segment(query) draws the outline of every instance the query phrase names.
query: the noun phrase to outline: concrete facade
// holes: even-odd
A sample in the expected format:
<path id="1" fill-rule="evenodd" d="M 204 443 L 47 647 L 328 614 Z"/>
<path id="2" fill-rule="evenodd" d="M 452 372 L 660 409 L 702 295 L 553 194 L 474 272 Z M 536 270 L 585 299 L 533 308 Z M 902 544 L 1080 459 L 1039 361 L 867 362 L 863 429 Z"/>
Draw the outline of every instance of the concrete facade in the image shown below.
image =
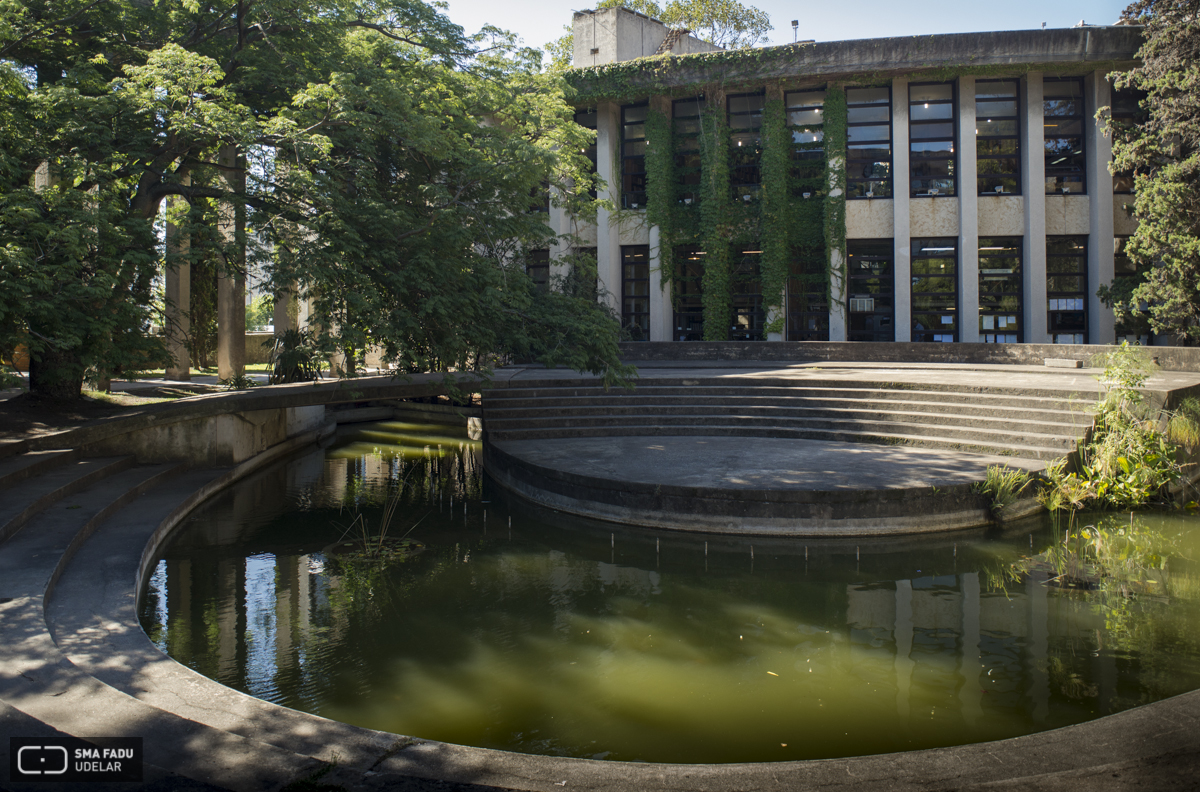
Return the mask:
<path id="1" fill-rule="evenodd" d="M 706 98 L 726 110 L 726 96 L 764 91 L 768 98 L 790 92 L 887 85 L 890 89 L 890 195 L 849 195 L 846 204 L 845 239 L 892 242 L 893 341 L 911 341 L 918 311 L 914 310 L 912 242 L 918 239 L 954 240 L 956 273 L 953 309 L 956 319 L 955 342 L 1000 340 L 986 334 L 990 317 L 981 317 L 981 292 L 988 274 L 980 271 L 980 239 L 1004 238 L 1020 249 L 1019 306 L 1018 332 L 1004 336 L 1006 341 L 1104 344 L 1118 341 L 1112 313 L 1096 296 L 1098 286 L 1112 282 L 1114 236 L 1131 234 L 1137 226 L 1126 208 L 1129 196 L 1113 196 L 1110 174 L 1111 142 L 1095 118 L 1097 109 L 1109 105 L 1112 93 L 1106 74 L 1133 65 L 1141 40 L 1140 28 L 1088 26 L 1063 30 L 1021 31 L 786 45 L 758 59 L 715 53 L 673 58 L 621 73 L 620 95 L 598 105 L 598 171 L 615 206 L 624 206 L 620 228 L 611 213 L 601 212 L 595 233 L 600 279 L 617 313 L 622 311 L 621 246 L 651 244 L 652 282 L 647 341 L 677 341 L 672 277 L 661 272 L 660 235 L 644 221 L 645 205 L 634 208 L 623 193 L 622 108 L 643 103 L 670 116 L 674 100 L 704 93 L 705 85 L 722 84 L 721 94 Z M 583 87 L 604 81 L 606 65 L 655 55 L 667 32 L 663 24 L 622 8 L 574 15 L 576 81 Z M 909 154 L 924 145 L 909 134 L 922 119 L 909 117 L 910 85 L 948 82 L 954 87 L 951 194 L 918 192 L 913 185 L 920 162 Z M 979 130 L 976 114 L 978 87 L 996 79 L 1017 83 L 1017 187 L 999 192 L 983 187 L 976 140 Z M 1063 192 L 1060 167 L 1047 179 L 1046 130 L 1056 125 L 1045 118 L 1044 80 L 1077 79 L 1081 87 L 1082 163 L 1077 167 L 1085 187 Z M 1086 248 L 1081 284 L 1070 296 L 1048 293 L 1047 237 L 1072 237 Z M 831 282 L 827 341 L 880 340 L 855 337 L 847 284 Z M 814 340 L 789 327 L 785 333 L 770 333 L 769 341 Z M 1063 331 L 1063 314 L 1069 303 L 1080 329 Z M 764 324 L 787 306 L 758 306 Z M 678 45 L 667 56 L 695 52 Z M 834 282 L 841 266 L 828 266 Z M 645 96 L 636 95 L 639 83 L 646 83 Z M 993 106 L 980 98 L 981 113 Z"/>

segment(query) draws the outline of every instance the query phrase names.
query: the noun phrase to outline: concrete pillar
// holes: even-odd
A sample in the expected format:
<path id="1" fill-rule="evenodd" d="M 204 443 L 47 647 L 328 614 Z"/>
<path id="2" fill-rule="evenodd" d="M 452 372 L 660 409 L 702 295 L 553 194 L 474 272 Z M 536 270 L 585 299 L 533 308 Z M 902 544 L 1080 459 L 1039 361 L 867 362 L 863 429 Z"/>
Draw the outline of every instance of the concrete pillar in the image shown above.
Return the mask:
<path id="1" fill-rule="evenodd" d="M 1114 233 L 1112 180 L 1109 167 L 1112 157 L 1111 137 L 1103 133 L 1102 123 L 1094 118 L 1100 107 L 1111 107 L 1111 91 L 1104 70 L 1096 70 L 1085 77 L 1085 121 L 1086 180 L 1089 206 L 1088 273 L 1087 282 L 1088 298 L 1088 342 L 1094 344 L 1107 344 L 1115 342 L 1115 323 L 1113 311 L 1102 304 L 1096 293 L 1099 286 L 1111 284 L 1114 278 Z"/>
<path id="2" fill-rule="evenodd" d="M 909 135 L 909 115 L 908 82 L 907 78 L 894 78 L 892 82 L 892 120 L 894 263 L 895 302 L 895 342 L 911 342 L 911 261 Z"/>
<path id="3" fill-rule="evenodd" d="M 239 200 L 221 201 L 218 211 L 218 233 L 225 251 L 223 266 L 218 274 L 217 293 L 217 347 L 218 379 L 227 379 L 244 373 L 245 363 L 245 206 Z M 244 159 L 239 154 L 236 146 L 222 146 L 218 152 L 219 180 L 225 190 L 236 193 L 244 192 Z"/>
<path id="4" fill-rule="evenodd" d="M 651 341 L 670 341 L 672 337 L 673 310 L 672 312 L 669 271 L 664 282 L 664 277 L 661 246 L 661 234 L 659 226 L 651 226 L 649 230 L 649 301 L 650 305 L 649 328 Z"/>
<path id="5" fill-rule="evenodd" d="M 975 85 L 975 77 L 963 76 L 958 79 L 958 105 L 959 113 L 957 139 L 959 230 L 958 245 L 959 267 L 959 340 L 963 342 L 979 342 L 979 315 L 978 208 Z"/>
<path id="6" fill-rule="evenodd" d="M 620 315 L 621 275 L 620 229 L 612 212 L 600 208 L 597 218 L 597 269 L 599 290 L 609 305 Z M 602 194 L 611 199 L 614 205 L 620 206 L 620 107 L 613 103 L 602 103 L 597 106 L 597 171 L 606 186 Z"/>
<path id="7" fill-rule="evenodd" d="M 1022 261 L 1024 283 L 1023 288 L 1024 342 L 1029 343 L 1049 343 L 1046 268 L 1044 123 L 1043 81 L 1041 72 L 1029 72 L 1021 82 L 1025 99 L 1025 124 L 1021 140 L 1021 185 L 1023 194 L 1024 226 Z"/>
<path id="8" fill-rule="evenodd" d="M 569 267 L 564 264 L 563 257 L 569 255 L 573 252 L 573 244 L 569 237 L 564 239 L 564 235 L 570 232 L 571 221 L 564 209 L 553 204 L 562 195 L 558 187 L 550 187 L 551 202 L 547 217 L 548 224 L 555 235 L 549 246 L 549 269 L 550 283 L 560 282 L 568 275 Z"/>
<path id="9" fill-rule="evenodd" d="M 190 381 L 190 355 L 187 342 L 190 331 L 190 264 L 188 257 L 190 250 L 190 236 L 184 233 L 180 227 L 168 219 L 165 237 L 165 314 L 164 329 L 171 361 L 165 372 L 166 379 L 181 381 Z M 174 212 L 186 212 L 189 204 L 183 198 L 175 196 L 168 199 L 168 217 Z"/>
<path id="10" fill-rule="evenodd" d="M 828 264 L 830 276 L 830 341 L 847 341 L 848 319 L 847 291 L 848 287 L 847 278 L 848 258 L 843 251 L 832 249 L 830 253 L 830 260 Z M 844 197 L 844 191 L 836 186 L 837 174 L 846 175 L 846 156 L 844 152 L 829 153 L 828 158 L 830 174 L 828 188 L 830 198 Z"/>
<path id="11" fill-rule="evenodd" d="M 279 291 L 275 296 L 273 311 L 273 325 L 275 329 L 275 334 L 279 335 L 289 330 L 296 329 L 296 321 L 292 317 L 292 312 L 296 299 L 296 287 L 293 283 L 290 288 Z"/>

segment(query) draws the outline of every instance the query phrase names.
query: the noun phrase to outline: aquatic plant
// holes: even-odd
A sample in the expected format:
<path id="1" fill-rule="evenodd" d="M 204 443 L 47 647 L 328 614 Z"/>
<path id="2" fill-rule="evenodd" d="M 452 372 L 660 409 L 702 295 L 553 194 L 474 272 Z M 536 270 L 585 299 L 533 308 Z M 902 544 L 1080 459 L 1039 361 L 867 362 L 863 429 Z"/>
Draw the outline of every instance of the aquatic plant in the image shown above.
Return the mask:
<path id="1" fill-rule="evenodd" d="M 991 511 L 998 514 L 1006 507 L 1015 502 L 1030 482 L 1030 474 L 1026 471 L 1016 468 L 1011 468 L 1006 465 L 990 465 L 987 469 L 985 480 L 973 485 L 973 491 L 991 497 Z"/>

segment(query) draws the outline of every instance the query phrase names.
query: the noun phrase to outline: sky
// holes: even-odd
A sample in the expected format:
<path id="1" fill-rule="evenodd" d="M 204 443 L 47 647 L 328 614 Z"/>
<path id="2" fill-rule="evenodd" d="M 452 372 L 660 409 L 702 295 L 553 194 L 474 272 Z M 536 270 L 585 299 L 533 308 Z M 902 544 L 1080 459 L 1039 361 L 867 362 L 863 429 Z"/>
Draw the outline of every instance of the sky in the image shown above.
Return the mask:
<path id="1" fill-rule="evenodd" d="M 770 34 L 774 45 L 793 41 L 792 19 L 799 20 L 798 38 L 828 41 L 912 35 L 1003 30 L 1038 29 L 1044 21 L 1048 28 L 1070 28 L 1083 20 L 1090 24 L 1113 24 L 1130 0 L 977 0 L 850 0 L 846 2 L 799 3 L 780 0 L 741 1 L 767 12 L 775 28 Z M 563 34 L 563 26 L 571 23 L 572 10 L 585 10 L 594 6 L 555 0 L 449 0 L 448 16 L 468 33 L 475 33 L 486 23 L 517 33 L 527 46 L 541 46 Z"/>

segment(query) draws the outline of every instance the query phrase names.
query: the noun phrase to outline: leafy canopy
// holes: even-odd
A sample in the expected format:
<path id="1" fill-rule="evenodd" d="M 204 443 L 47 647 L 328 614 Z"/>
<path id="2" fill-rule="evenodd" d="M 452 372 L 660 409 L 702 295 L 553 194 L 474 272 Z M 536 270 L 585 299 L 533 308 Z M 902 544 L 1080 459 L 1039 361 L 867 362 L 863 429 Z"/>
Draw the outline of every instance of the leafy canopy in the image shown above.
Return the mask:
<path id="1" fill-rule="evenodd" d="M 416 0 L 192 0 L 149 4 L 140 0 L 5 0 L 0 9 L 0 354 L 26 344 L 32 352 L 31 386 L 45 395 L 76 397 L 86 371 L 114 372 L 164 363 L 163 345 L 148 327 L 160 320 L 154 286 L 166 263 L 158 224 L 167 216 L 191 242 L 171 258 L 231 274 L 243 267 L 243 248 L 266 269 L 276 290 L 292 289 L 314 302 L 316 347 L 360 356 L 371 345 L 408 370 L 484 367 L 508 354 L 618 377 L 617 320 L 595 300 L 538 292 L 524 272 L 523 255 L 555 241 L 541 213 L 525 211 L 533 196 L 556 184 L 553 200 L 584 217 L 594 214 L 595 175 L 583 154 L 593 133 L 576 126 L 560 76 L 541 73 L 539 52 L 515 47 L 513 36 L 494 29 L 469 37 L 432 5 Z"/>
<path id="2" fill-rule="evenodd" d="M 1100 288 L 1100 296 L 1113 306 L 1119 320 L 1139 312 L 1139 306 L 1147 305 L 1150 325 L 1155 332 L 1174 334 L 1185 344 L 1200 341 L 1200 0 L 1141 0 L 1126 8 L 1125 18 L 1145 26 L 1145 41 L 1138 55 L 1142 65 L 1115 76 L 1117 89 L 1136 89 L 1147 94 L 1141 105 L 1146 117 L 1142 123 L 1115 130 L 1113 172 L 1134 173 L 1133 212 L 1139 225 L 1126 250 L 1143 278 L 1132 290 L 1118 285 Z"/>

